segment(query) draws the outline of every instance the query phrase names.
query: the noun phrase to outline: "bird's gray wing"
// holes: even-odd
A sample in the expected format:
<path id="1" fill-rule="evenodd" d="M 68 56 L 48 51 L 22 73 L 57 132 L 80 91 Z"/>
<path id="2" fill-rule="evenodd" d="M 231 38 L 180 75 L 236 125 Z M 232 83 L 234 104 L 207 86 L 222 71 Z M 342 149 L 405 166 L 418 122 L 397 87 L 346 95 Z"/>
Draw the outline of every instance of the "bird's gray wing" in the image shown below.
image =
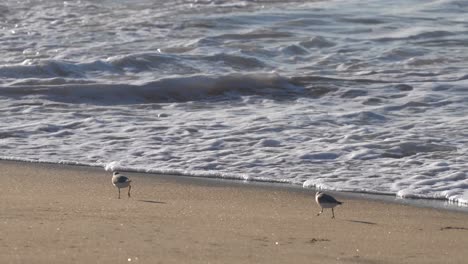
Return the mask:
<path id="1" fill-rule="evenodd" d="M 117 178 L 117 182 L 120 183 L 124 183 L 128 181 L 129 179 L 128 177 L 124 176 L 120 176 Z"/>
<path id="2" fill-rule="evenodd" d="M 338 203 L 338 202 L 335 198 L 331 196 L 326 194 L 322 194 L 321 199 L 323 202 L 334 203 Z"/>

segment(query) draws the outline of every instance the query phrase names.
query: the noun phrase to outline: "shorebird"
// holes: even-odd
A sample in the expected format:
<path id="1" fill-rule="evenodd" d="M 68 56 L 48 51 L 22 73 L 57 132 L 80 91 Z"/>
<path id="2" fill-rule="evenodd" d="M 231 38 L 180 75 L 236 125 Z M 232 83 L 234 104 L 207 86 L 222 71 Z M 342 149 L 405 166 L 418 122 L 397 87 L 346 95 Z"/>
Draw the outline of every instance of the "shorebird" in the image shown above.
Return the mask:
<path id="1" fill-rule="evenodd" d="M 130 197 L 131 184 L 130 186 L 131 180 L 126 176 L 120 175 L 120 173 L 118 172 L 113 172 L 112 183 L 114 186 L 118 188 L 119 194 L 118 199 L 120 199 L 120 189 L 123 188 L 127 188 L 128 186 L 128 197 Z"/>
<path id="2" fill-rule="evenodd" d="M 337 206 L 342 204 L 342 202 L 338 201 L 333 197 L 322 192 L 316 192 L 315 199 L 318 205 L 320 206 L 321 210 L 317 215 L 318 216 L 322 213 L 324 208 L 331 208 L 332 210 L 332 218 L 335 218 L 334 214 L 334 210 L 333 208 Z"/>

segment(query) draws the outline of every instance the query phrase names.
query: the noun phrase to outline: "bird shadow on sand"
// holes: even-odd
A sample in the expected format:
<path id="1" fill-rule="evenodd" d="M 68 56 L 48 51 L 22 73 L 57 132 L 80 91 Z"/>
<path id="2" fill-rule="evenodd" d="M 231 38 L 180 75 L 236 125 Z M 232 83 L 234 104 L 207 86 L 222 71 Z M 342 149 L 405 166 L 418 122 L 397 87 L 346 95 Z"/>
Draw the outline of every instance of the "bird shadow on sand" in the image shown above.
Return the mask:
<path id="1" fill-rule="evenodd" d="M 448 226 L 440 228 L 441 231 L 448 230 L 461 230 L 468 231 L 468 228 L 464 227 L 457 227 L 451 226 Z"/>
<path id="2" fill-rule="evenodd" d="M 157 201 L 153 200 L 138 200 L 136 201 L 148 203 L 159 204 L 166 204 L 166 202 Z"/>
<path id="3" fill-rule="evenodd" d="M 354 223 L 364 224 L 371 225 L 377 225 L 377 223 L 373 222 L 365 221 L 357 220 L 347 219 L 346 221 Z"/>

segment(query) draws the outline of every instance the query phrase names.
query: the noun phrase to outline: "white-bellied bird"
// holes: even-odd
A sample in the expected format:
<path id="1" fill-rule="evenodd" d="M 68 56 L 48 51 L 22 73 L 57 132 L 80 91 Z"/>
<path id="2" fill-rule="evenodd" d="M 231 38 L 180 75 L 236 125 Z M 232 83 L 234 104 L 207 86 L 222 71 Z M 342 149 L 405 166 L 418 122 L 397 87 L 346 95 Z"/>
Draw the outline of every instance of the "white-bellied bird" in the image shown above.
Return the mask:
<path id="1" fill-rule="evenodd" d="M 126 176 L 122 175 L 121 176 L 119 172 L 113 172 L 112 183 L 114 186 L 118 188 L 119 196 L 118 194 L 118 199 L 120 199 L 120 189 L 123 188 L 127 188 L 128 186 L 128 195 L 129 199 L 131 197 L 130 193 L 131 189 L 131 184 L 130 186 L 131 180 Z"/>
<path id="2" fill-rule="evenodd" d="M 326 194 L 322 192 L 316 192 L 315 199 L 318 205 L 320 206 L 321 210 L 317 215 L 318 216 L 322 213 L 324 208 L 331 208 L 332 210 L 332 218 L 335 218 L 334 214 L 334 210 L 333 208 L 337 206 L 342 204 L 342 202 L 338 201 L 333 197 L 330 195 Z"/>

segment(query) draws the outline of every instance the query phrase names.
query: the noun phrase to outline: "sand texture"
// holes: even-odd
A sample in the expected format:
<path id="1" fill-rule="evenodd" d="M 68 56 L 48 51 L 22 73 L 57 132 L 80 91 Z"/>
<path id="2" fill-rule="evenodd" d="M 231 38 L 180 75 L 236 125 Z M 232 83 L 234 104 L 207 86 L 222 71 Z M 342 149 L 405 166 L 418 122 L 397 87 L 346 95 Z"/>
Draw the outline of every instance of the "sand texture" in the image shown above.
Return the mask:
<path id="1" fill-rule="evenodd" d="M 126 190 L 122 190 L 122 199 L 117 199 L 117 190 L 112 186 L 110 173 L 98 168 L 26 163 L 1 161 L 0 166 L 0 184 L 2 188 L 0 203 L 0 263 L 468 263 L 468 214 L 464 213 L 356 199 L 347 199 L 335 196 L 345 204 L 335 210 L 336 219 L 330 219 L 331 211 L 327 210 L 320 216 L 316 216 L 319 209 L 315 203 L 313 190 L 302 190 L 217 180 L 204 180 L 176 177 L 139 174 L 128 174 L 133 181 L 132 198 L 126 198 Z"/>

